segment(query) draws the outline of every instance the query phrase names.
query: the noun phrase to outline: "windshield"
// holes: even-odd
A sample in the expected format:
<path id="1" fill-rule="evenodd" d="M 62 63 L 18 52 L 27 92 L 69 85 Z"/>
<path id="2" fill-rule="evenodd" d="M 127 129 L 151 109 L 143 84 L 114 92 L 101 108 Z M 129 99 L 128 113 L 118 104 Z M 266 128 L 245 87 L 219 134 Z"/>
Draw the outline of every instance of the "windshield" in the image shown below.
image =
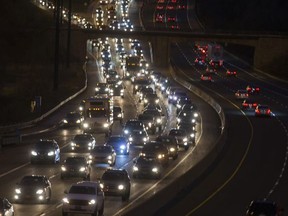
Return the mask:
<path id="1" fill-rule="evenodd" d="M 74 137 L 74 141 L 85 141 L 90 139 L 90 136 L 89 135 L 85 135 L 81 134 L 82 135 L 77 135 Z"/>
<path id="2" fill-rule="evenodd" d="M 91 195 L 96 194 L 96 191 L 94 187 L 84 186 L 72 186 L 69 191 L 69 193 L 74 194 L 87 194 Z"/>
<path id="3" fill-rule="evenodd" d="M 36 142 L 35 148 L 40 149 L 52 149 L 53 147 L 53 142 L 49 141 L 41 141 L 37 143 Z"/>
<path id="4" fill-rule="evenodd" d="M 87 113 L 87 118 L 93 118 L 106 117 L 106 110 L 104 109 L 100 109 L 102 110 L 89 110 Z"/>
<path id="5" fill-rule="evenodd" d="M 97 146 L 94 148 L 94 152 L 101 153 L 111 153 L 112 149 L 110 146 Z"/>
<path id="6" fill-rule="evenodd" d="M 86 162 L 85 158 L 79 157 L 69 157 L 66 159 L 66 163 L 69 164 L 86 164 Z"/>
<path id="7" fill-rule="evenodd" d="M 35 186 L 44 184 L 43 178 L 42 177 L 32 176 L 27 176 L 23 178 L 20 183 L 22 185 L 28 185 Z"/>
<path id="8" fill-rule="evenodd" d="M 116 172 L 114 171 L 112 172 L 105 172 L 102 177 L 102 180 L 123 180 L 125 177 L 124 173 L 120 172 Z"/>
<path id="9" fill-rule="evenodd" d="M 178 136 L 184 136 L 185 134 L 186 133 L 182 130 L 171 130 L 169 134 L 169 135 Z"/>

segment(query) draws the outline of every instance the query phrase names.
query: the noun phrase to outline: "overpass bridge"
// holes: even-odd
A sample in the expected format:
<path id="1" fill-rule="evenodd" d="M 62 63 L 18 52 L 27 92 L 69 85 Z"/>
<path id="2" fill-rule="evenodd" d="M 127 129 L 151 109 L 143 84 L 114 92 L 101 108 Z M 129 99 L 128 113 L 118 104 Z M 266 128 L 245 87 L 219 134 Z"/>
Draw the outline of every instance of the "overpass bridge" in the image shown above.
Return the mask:
<path id="1" fill-rule="evenodd" d="M 86 45 L 87 40 L 103 37 L 109 37 L 132 38 L 138 39 L 141 41 L 146 41 L 151 43 L 153 54 L 153 64 L 156 66 L 163 67 L 168 66 L 170 54 L 170 44 L 177 42 L 206 41 L 210 41 L 228 44 L 236 44 L 254 47 L 254 57 L 253 66 L 258 69 L 265 71 L 269 73 L 277 72 L 281 73 L 281 71 L 288 67 L 288 35 L 258 34 L 248 34 L 226 33 L 207 33 L 181 32 L 136 30 L 131 32 L 129 31 L 111 30 L 79 29 L 73 28 L 71 42 L 72 46 L 84 46 L 82 47 L 77 47 L 81 49 L 86 53 Z"/>

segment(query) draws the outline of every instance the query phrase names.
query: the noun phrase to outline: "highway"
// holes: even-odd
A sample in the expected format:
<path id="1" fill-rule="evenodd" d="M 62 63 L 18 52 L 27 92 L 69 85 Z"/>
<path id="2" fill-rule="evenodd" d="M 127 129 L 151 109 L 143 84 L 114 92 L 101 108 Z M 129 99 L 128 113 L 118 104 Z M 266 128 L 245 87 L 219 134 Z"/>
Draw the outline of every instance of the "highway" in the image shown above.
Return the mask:
<path id="1" fill-rule="evenodd" d="M 131 178 L 131 195 L 129 202 L 123 202 L 117 197 L 106 197 L 104 215 L 207 215 L 236 216 L 244 215 L 247 206 L 251 200 L 259 198 L 267 198 L 276 201 L 283 206 L 288 206 L 286 196 L 288 190 L 286 165 L 288 154 L 287 84 L 270 78 L 263 74 L 256 73 L 229 54 L 225 54 L 225 68 L 234 69 L 238 72 L 237 77 L 226 77 L 224 69 L 219 71 L 211 83 L 200 81 L 200 75 L 204 72 L 205 68 L 199 69 L 194 66 L 194 61 L 198 54 L 192 44 L 172 44 L 171 49 L 171 61 L 177 75 L 208 94 L 220 104 L 225 113 L 226 124 L 223 150 L 219 149 L 218 155 L 213 163 L 201 171 L 201 176 L 192 175 L 191 168 L 196 166 L 216 145 L 221 137 L 221 123 L 219 117 L 213 108 L 205 101 L 192 92 L 188 92 L 199 108 L 201 115 L 201 121 L 197 129 L 197 144 L 186 152 L 180 151 L 180 157 L 175 161 L 170 161 L 161 180 L 137 179 Z M 2 148 L 0 154 L 0 163 L 6 165 L 0 167 L 0 187 L 1 195 L 12 201 L 16 184 L 24 175 L 41 174 L 48 176 L 52 183 L 52 201 L 47 204 L 14 204 L 16 215 L 61 215 L 62 200 L 65 190 L 73 183 L 82 179 L 60 179 L 60 164 L 50 165 L 30 165 L 30 151 L 33 144 L 41 138 L 56 139 L 61 148 L 61 162 L 68 156 L 75 155 L 69 148 L 70 141 L 75 134 L 81 133 L 81 130 L 73 128 L 68 129 L 62 128 L 58 124 L 67 112 L 76 110 L 81 100 L 94 94 L 95 83 L 104 79 L 99 67 L 100 62 L 95 51 L 88 50 L 89 59 L 86 64 L 88 86 L 86 91 L 62 107 L 35 127 L 22 131 L 23 135 L 47 128 L 53 128 L 44 133 L 34 133 L 28 136 L 24 136 L 21 145 Z M 254 97 L 261 103 L 269 104 L 274 115 L 270 118 L 255 118 L 252 112 L 241 110 L 241 102 L 235 99 L 234 93 L 237 89 L 244 88 L 249 84 L 255 84 L 261 88 L 260 94 Z M 132 84 L 126 80 L 125 99 L 115 98 L 116 104 L 122 106 L 124 110 L 124 122 L 131 118 L 136 117 L 143 107 L 132 93 Z M 129 156 L 117 156 L 116 168 L 126 169 L 132 177 L 133 159 L 139 154 L 140 148 L 132 148 Z M 175 126 L 175 107 L 168 104 L 166 99 L 159 94 L 162 105 L 165 109 L 166 117 L 164 133 Z M 145 12 L 145 27 L 164 28 L 162 24 L 157 25 L 153 22 L 155 11 L 152 7 L 150 12 Z M 105 170 L 107 166 L 93 166 L 91 180 L 96 182 Z M 191 29 L 191 21 L 183 19 L 179 25 L 183 29 Z M 120 134 L 122 128 L 118 121 L 114 123 L 112 134 Z M 93 134 L 96 138 L 97 144 L 105 144 L 105 138 L 103 134 Z M 182 177 L 190 178 L 190 184 L 183 186 L 177 181 Z M 143 44 L 145 55 L 149 60 L 149 48 L 147 44 Z M 115 65 L 120 74 L 124 72 L 119 68 L 119 61 L 114 57 Z M 137 5 L 131 4 L 131 13 L 135 9 Z M 140 24 L 134 11 L 134 20 Z M 166 69 L 167 76 L 172 76 Z M 126 40 L 127 51 L 129 47 Z"/>

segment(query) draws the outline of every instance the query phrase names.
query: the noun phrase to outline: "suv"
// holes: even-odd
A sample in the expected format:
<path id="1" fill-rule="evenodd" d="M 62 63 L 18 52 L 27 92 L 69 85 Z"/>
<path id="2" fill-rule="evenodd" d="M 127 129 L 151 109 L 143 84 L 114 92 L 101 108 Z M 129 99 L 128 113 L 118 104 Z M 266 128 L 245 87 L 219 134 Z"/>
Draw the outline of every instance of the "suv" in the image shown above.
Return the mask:
<path id="1" fill-rule="evenodd" d="M 169 153 L 167 147 L 163 144 L 159 142 L 155 141 L 150 141 L 144 146 L 143 147 L 141 151 L 139 156 L 141 156 L 149 158 L 154 158 L 164 166 L 168 165 L 169 159 Z"/>
<path id="2" fill-rule="evenodd" d="M 74 156 L 70 157 L 67 157 L 62 166 L 61 167 L 61 179 L 63 179 L 66 177 L 82 177 L 83 179 L 90 180 L 90 176 L 91 168 L 88 160 L 83 156 Z"/>
<path id="3" fill-rule="evenodd" d="M 156 142 L 157 141 L 165 145 L 168 149 L 169 153 L 169 157 L 172 157 L 173 159 L 174 160 L 178 158 L 178 153 L 179 147 L 178 142 L 176 138 L 177 137 L 165 135 L 161 135 L 156 138 Z"/>
<path id="4" fill-rule="evenodd" d="M 130 182 L 130 178 L 127 171 L 123 169 L 108 169 L 110 170 L 106 170 L 102 176 L 100 185 L 104 192 L 106 196 L 120 196 L 122 197 L 122 201 L 126 201 L 129 200 L 130 194 L 130 188 L 131 184 Z"/>
<path id="5" fill-rule="evenodd" d="M 70 187 L 69 191 L 63 191 L 66 195 L 63 199 L 62 215 L 67 216 L 69 212 L 70 213 L 83 213 L 92 214 L 93 216 L 102 215 L 103 215 L 104 211 L 104 194 L 100 186 L 99 182 L 95 182 L 83 181 L 81 182 L 75 183 Z"/>
<path id="6" fill-rule="evenodd" d="M 55 140 L 51 140 L 41 139 L 41 140 L 37 142 L 34 146 L 31 151 L 31 164 L 33 164 L 40 161 L 56 163 L 59 163 L 60 161 L 60 149 L 56 141 Z"/>
<path id="7" fill-rule="evenodd" d="M 158 179 L 161 178 L 162 172 L 163 172 L 163 168 L 161 164 L 156 158 L 150 157 L 139 156 L 138 158 L 133 161 L 134 162 L 133 171 L 133 178 L 136 178 L 144 176 L 147 177 L 145 176 L 153 177 Z"/>
<path id="8" fill-rule="evenodd" d="M 16 202 L 22 201 L 33 200 L 39 201 L 42 202 L 49 202 L 51 199 L 51 184 L 49 180 L 46 176 L 42 175 L 33 175 L 29 176 L 24 176 L 18 184 L 17 182 L 17 188 L 16 186 L 14 198 Z"/>

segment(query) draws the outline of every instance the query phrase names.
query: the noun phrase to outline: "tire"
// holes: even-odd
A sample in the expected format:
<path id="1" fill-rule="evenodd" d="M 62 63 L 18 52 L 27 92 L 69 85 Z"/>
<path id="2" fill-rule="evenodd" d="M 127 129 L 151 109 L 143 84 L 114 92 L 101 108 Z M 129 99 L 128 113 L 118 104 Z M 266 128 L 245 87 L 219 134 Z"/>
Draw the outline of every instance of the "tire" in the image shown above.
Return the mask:
<path id="1" fill-rule="evenodd" d="M 122 196 L 122 201 L 128 201 L 130 196 L 130 189 L 125 193 L 126 194 Z"/>
<path id="2" fill-rule="evenodd" d="M 104 200 L 101 207 L 98 211 L 98 216 L 102 216 L 104 213 Z"/>

